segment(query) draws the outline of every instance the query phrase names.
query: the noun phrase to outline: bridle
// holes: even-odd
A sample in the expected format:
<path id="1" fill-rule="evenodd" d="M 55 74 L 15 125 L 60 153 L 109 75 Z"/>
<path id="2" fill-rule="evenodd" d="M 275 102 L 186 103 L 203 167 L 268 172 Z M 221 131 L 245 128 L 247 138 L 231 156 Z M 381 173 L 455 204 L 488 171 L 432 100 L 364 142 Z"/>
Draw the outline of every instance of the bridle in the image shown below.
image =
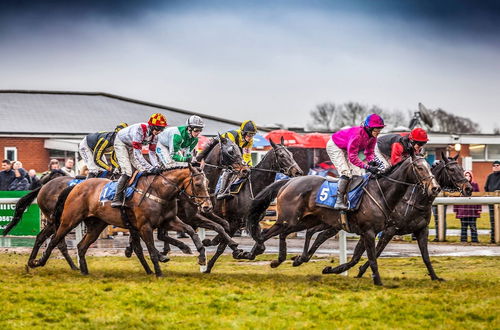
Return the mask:
<path id="1" fill-rule="evenodd" d="M 286 165 L 281 162 L 278 156 L 277 152 L 278 150 L 282 150 L 289 155 L 292 153 L 284 146 L 282 145 L 277 145 L 276 147 L 272 149 L 275 157 L 274 158 L 274 162 L 272 166 L 273 168 L 277 168 L 278 170 L 263 169 L 261 168 L 253 167 L 249 170 L 254 171 L 262 171 L 276 173 L 281 173 L 289 175 L 290 173 L 291 168 L 296 167 L 298 167 L 298 165 L 294 159 L 293 156 L 290 157 L 293 161 L 291 165 L 287 167 Z"/>
<path id="2" fill-rule="evenodd" d="M 443 161 L 444 164 L 441 169 L 438 170 L 439 173 L 443 172 L 446 174 L 448 182 L 447 183 L 451 182 L 451 183 L 454 187 L 450 189 L 451 188 L 445 187 L 448 191 L 459 191 L 462 195 L 462 190 L 463 190 L 460 186 L 460 184 L 464 184 L 469 182 L 468 181 L 465 177 L 460 179 L 461 180 L 455 180 L 452 176 L 448 171 L 449 169 L 449 165 L 456 164 L 458 165 L 458 162 L 456 160 L 452 160 L 447 162 Z M 436 167 L 437 167 L 441 165 L 436 165 Z"/>
<path id="3" fill-rule="evenodd" d="M 206 199 L 210 199 L 210 195 L 202 196 L 193 194 L 194 190 L 194 178 L 201 175 L 201 176 L 206 177 L 202 171 L 193 174 L 190 170 L 190 175 L 188 184 L 185 187 L 184 184 L 180 186 L 176 183 L 171 180 L 161 173 L 155 174 L 146 191 L 144 191 L 138 188 L 134 188 L 134 190 L 143 196 L 140 201 L 138 205 L 140 205 L 145 197 L 155 201 L 161 204 L 166 204 L 165 200 L 153 195 L 149 193 L 151 187 L 157 177 L 161 177 L 167 184 L 173 186 L 177 191 L 176 196 L 182 194 L 186 196 L 190 201 L 192 203 L 199 207 L 205 202 L 198 202 L 195 200 L 200 199 L 204 200 Z M 187 188 L 191 187 L 191 194 L 187 192 Z M 183 180 L 184 183 L 187 180 Z"/>

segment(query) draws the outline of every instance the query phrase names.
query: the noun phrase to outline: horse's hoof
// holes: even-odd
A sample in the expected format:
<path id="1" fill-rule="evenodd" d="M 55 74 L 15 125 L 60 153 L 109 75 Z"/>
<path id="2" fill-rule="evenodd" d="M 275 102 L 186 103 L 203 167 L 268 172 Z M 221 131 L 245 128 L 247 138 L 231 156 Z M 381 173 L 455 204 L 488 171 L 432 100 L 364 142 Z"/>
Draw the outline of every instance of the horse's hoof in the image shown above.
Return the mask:
<path id="1" fill-rule="evenodd" d="M 90 274 L 87 272 L 81 271 L 81 275 L 87 276 Z"/>
<path id="2" fill-rule="evenodd" d="M 201 266 L 205 266 L 206 264 L 206 259 L 204 258 L 199 258 L 198 260 L 198 264 Z"/>
<path id="3" fill-rule="evenodd" d="M 80 270 L 80 268 L 75 266 L 73 266 L 70 268 L 74 271 L 76 271 Z"/>
<path id="4" fill-rule="evenodd" d="M 332 271 L 332 267 L 328 266 L 326 267 L 322 270 L 323 275 L 324 274 L 329 274 L 333 273 Z"/>
<path id="5" fill-rule="evenodd" d="M 163 263 L 165 263 L 171 260 L 167 257 L 167 256 L 160 253 L 159 256 L 159 261 Z"/>
<path id="6" fill-rule="evenodd" d="M 295 260 L 301 256 L 299 255 L 294 255 L 296 256 L 292 256 L 291 259 L 291 260 Z"/>
<path id="7" fill-rule="evenodd" d="M 27 267 L 31 268 L 35 268 L 36 267 L 36 263 L 35 260 L 29 260 L 27 264 Z"/>
<path id="8" fill-rule="evenodd" d="M 294 267 L 300 266 L 303 263 L 302 258 L 301 259 L 298 255 L 294 260 L 292 264 L 293 268 Z"/>
<path id="9" fill-rule="evenodd" d="M 207 269 L 202 272 L 202 273 L 206 274 L 210 274 L 211 272 L 211 270 L 209 269 Z"/>
<path id="10" fill-rule="evenodd" d="M 160 273 L 156 274 L 156 277 L 159 278 L 163 278 L 164 276 L 164 274 L 163 273 Z"/>
<path id="11" fill-rule="evenodd" d="M 185 254 L 193 254 L 192 250 L 187 246 L 184 248 L 180 250 Z"/>
<path id="12" fill-rule="evenodd" d="M 209 239 L 204 239 L 202 242 L 202 244 L 206 247 L 207 247 L 211 246 L 211 242 L 213 242 Z"/>
<path id="13" fill-rule="evenodd" d="M 132 255 L 133 250 L 131 246 L 129 246 L 125 248 L 125 256 L 128 258 L 130 258 Z"/>
<path id="14" fill-rule="evenodd" d="M 277 268 L 281 263 L 281 262 L 277 260 L 273 260 L 270 264 L 271 268 Z"/>

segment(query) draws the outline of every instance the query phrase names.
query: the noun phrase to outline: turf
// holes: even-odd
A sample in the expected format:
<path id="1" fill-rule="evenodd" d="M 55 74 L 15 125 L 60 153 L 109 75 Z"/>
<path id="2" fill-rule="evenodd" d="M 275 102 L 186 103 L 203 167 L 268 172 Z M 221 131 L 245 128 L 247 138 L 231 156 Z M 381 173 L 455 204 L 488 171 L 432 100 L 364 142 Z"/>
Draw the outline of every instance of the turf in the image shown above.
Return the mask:
<path id="1" fill-rule="evenodd" d="M 25 272 L 26 255 L 0 254 L 0 279 L 3 300 L 0 315 L 1 329 L 20 328 L 82 328 L 91 329 L 114 328 L 177 328 L 233 329 L 346 328 L 469 328 L 500 329 L 500 257 L 447 257 L 433 258 L 437 273 L 448 281 L 435 283 L 429 279 L 420 258 L 396 258 L 380 259 L 380 268 L 385 287 L 373 287 L 370 277 L 356 280 L 354 270 L 346 277 L 335 275 L 321 275 L 321 269 L 332 263 L 326 258 L 295 268 L 286 263 L 277 269 L 271 269 L 266 261 L 274 257 L 265 254 L 258 262 L 239 262 L 224 256 L 212 274 L 200 274 L 194 257 L 174 257 L 170 263 L 162 265 L 167 277 L 159 279 L 144 274 L 137 260 L 118 257 L 100 257 L 88 258 L 91 275 L 83 276 L 69 269 L 63 260 L 53 259 L 43 268 Z"/>

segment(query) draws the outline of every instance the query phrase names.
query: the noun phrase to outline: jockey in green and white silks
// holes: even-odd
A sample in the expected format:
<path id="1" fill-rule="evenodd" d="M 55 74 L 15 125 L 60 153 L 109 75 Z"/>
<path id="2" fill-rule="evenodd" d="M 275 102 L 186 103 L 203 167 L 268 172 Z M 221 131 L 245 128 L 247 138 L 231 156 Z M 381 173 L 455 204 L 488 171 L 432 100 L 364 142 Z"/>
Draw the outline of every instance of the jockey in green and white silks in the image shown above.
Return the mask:
<path id="1" fill-rule="evenodd" d="M 165 167 L 169 167 L 181 165 L 191 161 L 194 156 L 194 151 L 198 142 L 198 137 L 202 131 L 204 126 L 203 120 L 199 116 L 193 115 L 187 119 L 185 126 L 170 127 L 159 134 L 156 153 Z"/>

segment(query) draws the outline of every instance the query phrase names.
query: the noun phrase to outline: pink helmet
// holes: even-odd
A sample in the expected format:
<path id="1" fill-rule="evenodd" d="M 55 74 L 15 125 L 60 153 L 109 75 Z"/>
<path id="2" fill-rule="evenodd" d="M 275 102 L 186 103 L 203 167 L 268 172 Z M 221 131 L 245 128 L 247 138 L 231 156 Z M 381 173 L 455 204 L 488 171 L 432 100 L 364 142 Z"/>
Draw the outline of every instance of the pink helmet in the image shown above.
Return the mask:
<path id="1" fill-rule="evenodd" d="M 363 123 L 363 126 L 369 128 L 381 128 L 385 127 L 384 121 L 383 120 L 379 115 L 374 113 L 375 114 L 372 114 L 368 115 Z"/>

